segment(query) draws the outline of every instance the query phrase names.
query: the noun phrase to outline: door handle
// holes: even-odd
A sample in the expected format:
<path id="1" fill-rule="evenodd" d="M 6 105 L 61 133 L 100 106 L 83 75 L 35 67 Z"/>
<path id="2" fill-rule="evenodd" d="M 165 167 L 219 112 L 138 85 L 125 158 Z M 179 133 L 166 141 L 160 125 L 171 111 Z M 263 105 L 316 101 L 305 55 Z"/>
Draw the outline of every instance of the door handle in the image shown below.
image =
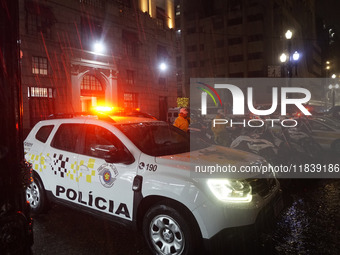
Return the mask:
<path id="1" fill-rule="evenodd" d="M 82 172 L 88 172 L 89 170 L 89 168 L 85 165 L 80 165 L 79 170 Z"/>

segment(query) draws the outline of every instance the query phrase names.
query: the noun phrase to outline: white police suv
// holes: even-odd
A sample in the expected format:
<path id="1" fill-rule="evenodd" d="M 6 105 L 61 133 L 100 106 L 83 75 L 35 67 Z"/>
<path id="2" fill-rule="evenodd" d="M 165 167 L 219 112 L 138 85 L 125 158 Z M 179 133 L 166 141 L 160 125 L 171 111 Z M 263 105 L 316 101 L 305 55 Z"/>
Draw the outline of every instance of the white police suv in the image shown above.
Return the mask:
<path id="1" fill-rule="evenodd" d="M 125 224 L 132 225 L 142 231 L 148 245 L 153 252 L 159 254 L 194 254 L 201 244 L 209 243 L 229 229 L 255 224 L 261 218 L 272 217 L 273 212 L 279 211 L 280 188 L 277 179 L 251 178 L 246 179 L 196 178 L 192 175 L 192 164 L 203 160 L 215 164 L 218 160 L 235 165 L 259 163 L 262 159 L 252 154 L 200 142 L 194 142 L 181 130 L 167 123 L 149 118 L 99 115 L 70 116 L 46 120 L 36 124 L 24 142 L 25 158 L 33 165 L 34 180 L 27 190 L 27 198 L 34 213 L 43 212 L 49 200 L 71 206 Z"/>

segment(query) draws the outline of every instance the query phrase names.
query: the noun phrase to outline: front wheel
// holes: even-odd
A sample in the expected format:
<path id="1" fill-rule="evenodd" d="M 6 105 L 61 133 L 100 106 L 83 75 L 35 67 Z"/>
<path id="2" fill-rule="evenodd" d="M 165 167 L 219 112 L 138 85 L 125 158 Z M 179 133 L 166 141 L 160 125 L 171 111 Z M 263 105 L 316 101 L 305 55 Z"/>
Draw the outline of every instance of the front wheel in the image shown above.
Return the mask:
<path id="1" fill-rule="evenodd" d="M 164 204 L 158 204 L 148 210 L 144 218 L 143 225 L 143 234 L 150 249 L 161 255 L 169 254 L 174 255 L 184 255 L 195 254 L 195 243 L 196 234 L 192 227 L 190 228 L 188 224 L 190 224 L 190 220 L 180 215 L 176 209 Z"/>
<path id="2" fill-rule="evenodd" d="M 32 213 L 37 214 L 41 213 L 45 210 L 46 206 L 46 202 L 45 190 L 42 183 L 39 178 L 35 177 L 33 177 L 33 181 L 26 189 L 26 198 L 30 205 L 31 211 Z"/>

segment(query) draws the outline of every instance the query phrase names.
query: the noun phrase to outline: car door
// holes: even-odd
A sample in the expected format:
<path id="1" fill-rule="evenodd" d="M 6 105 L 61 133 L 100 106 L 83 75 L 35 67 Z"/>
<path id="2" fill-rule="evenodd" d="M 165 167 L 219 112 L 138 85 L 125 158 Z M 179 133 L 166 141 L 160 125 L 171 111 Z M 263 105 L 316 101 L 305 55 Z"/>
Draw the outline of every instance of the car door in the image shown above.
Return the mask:
<path id="1" fill-rule="evenodd" d="M 44 169 L 45 175 L 44 185 L 49 187 L 45 188 L 51 190 L 55 197 L 72 202 L 77 202 L 78 198 L 78 188 L 77 163 L 78 155 L 78 148 L 81 131 L 83 127 L 83 123 L 64 123 L 59 126 L 50 144 L 44 151 L 44 166 L 47 169 Z"/>
<path id="2" fill-rule="evenodd" d="M 131 162 L 119 163 L 109 163 L 104 159 L 110 150 L 123 150 L 127 153 L 130 153 L 120 140 L 107 128 L 93 124 L 86 124 L 83 139 L 83 149 L 79 156 L 79 194 L 82 198 L 82 204 L 98 212 L 103 212 L 107 214 L 112 215 L 131 221 L 133 210 L 133 199 L 134 193 L 132 189 L 132 185 L 137 169 L 137 164 L 132 155 L 129 154 L 132 158 Z"/>

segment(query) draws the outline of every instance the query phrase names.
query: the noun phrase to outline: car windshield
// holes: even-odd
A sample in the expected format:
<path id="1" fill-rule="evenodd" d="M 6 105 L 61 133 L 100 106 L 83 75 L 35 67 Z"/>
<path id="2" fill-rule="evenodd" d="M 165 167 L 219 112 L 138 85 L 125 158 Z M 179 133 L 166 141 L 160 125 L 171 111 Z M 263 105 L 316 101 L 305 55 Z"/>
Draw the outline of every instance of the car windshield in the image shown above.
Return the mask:
<path id="1" fill-rule="evenodd" d="M 126 135 L 142 152 L 151 156 L 161 156 L 177 154 L 182 153 L 189 152 L 191 147 L 192 150 L 201 149 L 209 146 L 210 145 L 197 138 L 190 143 L 190 137 L 188 134 L 177 128 L 164 122 L 140 122 L 142 123 L 137 123 L 119 124 L 115 126 Z"/>

